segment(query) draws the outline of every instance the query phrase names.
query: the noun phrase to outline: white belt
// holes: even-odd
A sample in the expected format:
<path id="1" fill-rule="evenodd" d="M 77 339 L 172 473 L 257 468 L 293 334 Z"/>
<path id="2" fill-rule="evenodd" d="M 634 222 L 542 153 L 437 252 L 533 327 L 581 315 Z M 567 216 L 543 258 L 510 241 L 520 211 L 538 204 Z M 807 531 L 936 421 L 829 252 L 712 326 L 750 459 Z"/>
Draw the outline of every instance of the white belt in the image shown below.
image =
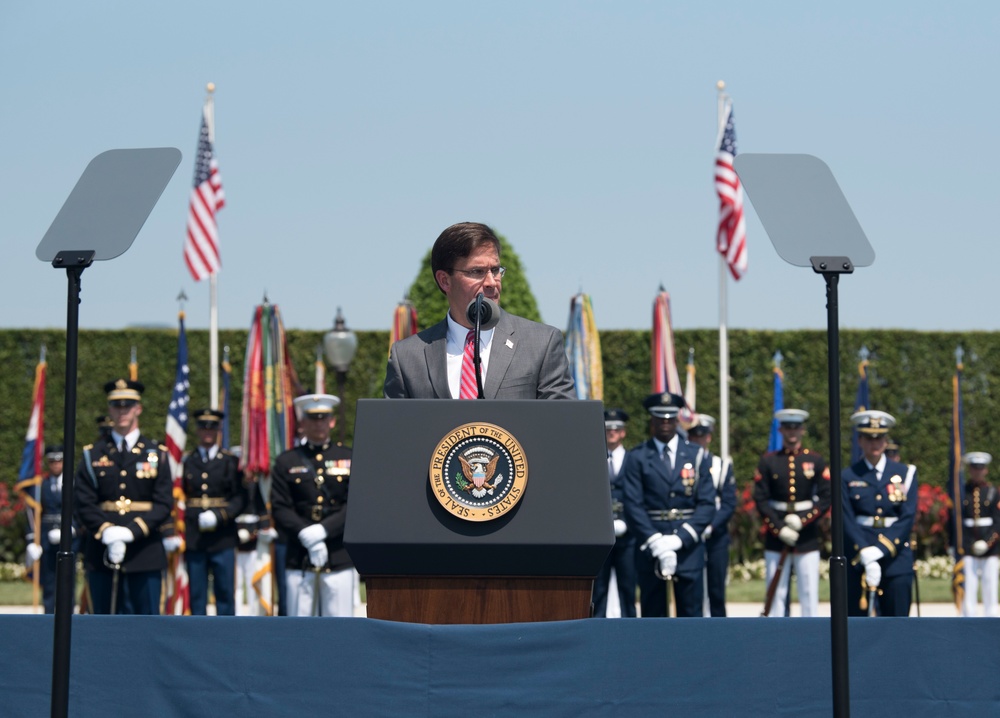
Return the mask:
<path id="1" fill-rule="evenodd" d="M 810 500 L 794 502 L 785 502 L 772 500 L 769 503 L 772 508 L 782 511 L 806 511 L 811 510 L 814 506 L 814 502 Z"/>
<path id="2" fill-rule="evenodd" d="M 963 526 L 968 527 L 974 527 L 993 526 L 993 518 L 989 517 L 983 518 L 975 519 L 967 518 L 963 520 Z"/>
<path id="3" fill-rule="evenodd" d="M 868 527 L 890 527 L 898 520 L 896 517 L 868 516 L 856 516 L 856 522 L 861 525 Z"/>

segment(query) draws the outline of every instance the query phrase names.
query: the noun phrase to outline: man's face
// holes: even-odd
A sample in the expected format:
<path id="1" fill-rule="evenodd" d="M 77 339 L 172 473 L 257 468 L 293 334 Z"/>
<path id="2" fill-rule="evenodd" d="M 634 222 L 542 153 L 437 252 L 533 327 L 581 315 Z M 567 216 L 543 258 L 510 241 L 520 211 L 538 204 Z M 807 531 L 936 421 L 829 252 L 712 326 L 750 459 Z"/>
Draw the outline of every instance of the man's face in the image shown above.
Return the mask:
<path id="1" fill-rule="evenodd" d="M 48 459 L 47 462 L 48 471 L 51 476 L 60 476 L 63 472 L 63 468 L 64 464 L 63 460 L 56 460 Z"/>
<path id="2" fill-rule="evenodd" d="M 779 428 L 785 447 L 791 449 L 797 449 L 801 444 L 805 429 L 804 424 L 794 424 L 782 423 Z"/>
<path id="3" fill-rule="evenodd" d="M 970 464 L 968 468 L 969 478 L 972 483 L 981 486 L 987 484 L 987 478 L 988 468 L 986 465 L 976 464 Z"/>
<path id="4" fill-rule="evenodd" d="M 219 430 L 217 426 L 197 426 L 197 433 L 199 445 L 203 447 L 210 447 L 216 444 Z"/>
<path id="5" fill-rule="evenodd" d="M 608 450 L 613 450 L 621 445 L 626 435 L 626 429 L 623 427 L 619 428 L 606 428 L 606 442 Z"/>
<path id="6" fill-rule="evenodd" d="M 709 432 L 701 432 L 693 433 L 689 432 L 689 440 L 694 443 L 708 450 L 708 448 L 712 438 L 712 434 Z"/>
<path id="7" fill-rule="evenodd" d="M 118 400 L 109 403 L 109 414 L 115 430 L 119 435 L 125 436 L 138 426 L 138 419 L 142 411 L 142 406 L 137 402 Z"/>
<path id="8" fill-rule="evenodd" d="M 311 444 L 323 444 L 329 439 L 330 433 L 334 427 L 336 422 L 335 416 L 331 413 L 325 414 L 306 414 L 301 424 L 304 436 Z"/>
<path id="9" fill-rule="evenodd" d="M 884 454 L 887 443 L 887 439 L 885 435 L 871 435 L 861 433 L 859 442 L 866 459 L 870 464 L 876 465 Z"/>
<path id="10" fill-rule="evenodd" d="M 467 257 L 459 259 L 451 272 L 439 269 L 434 277 L 448 298 L 452 318 L 466 328 L 473 328 L 466 315 L 466 309 L 479 292 L 483 292 L 484 296 L 499 303 L 501 288 L 501 278 L 495 277 L 489 272 L 481 279 L 476 279 L 467 275 L 464 271 L 494 269 L 500 266 L 498 254 L 491 244 L 483 244 Z"/>
<path id="11" fill-rule="evenodd" d="M 650 422 L 652 435 L 664 443 L 668 443 L 676 434 L 678 420 L 676 416 L 667 418 L 651 417 Z"/>

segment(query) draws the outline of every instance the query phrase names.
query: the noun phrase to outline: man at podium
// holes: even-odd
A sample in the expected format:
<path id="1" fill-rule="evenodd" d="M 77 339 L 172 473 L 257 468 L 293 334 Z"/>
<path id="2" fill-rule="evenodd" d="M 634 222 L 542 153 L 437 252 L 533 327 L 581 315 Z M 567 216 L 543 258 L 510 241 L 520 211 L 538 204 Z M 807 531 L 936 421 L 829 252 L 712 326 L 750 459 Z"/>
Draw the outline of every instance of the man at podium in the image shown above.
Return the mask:
<path id="1" fill-rule="evenodd" d="M 448 297 L 449 311 L 444 320 L 421 332 L 392 345 L 383 389 L 385 398 L 446 398 L 475 399 L 478 395 L 473 359 L 475 343 L 474 323 L 468 316 L 469 305 L 480 292 L 492 302 L 499 302 L 505 269 L 500 262 L 500 242 L 493 230 L 484 224 L 467 222 L 453 225 L 442 232 L 432 247 L 431 266 L 437 287 Z M 558 329 L 501 311 L 496 327 L 480 331 L 480 353 L 484 398 L 508 400 L 525 399 L 574 399 L 575 395 L 561 333 Z"/>

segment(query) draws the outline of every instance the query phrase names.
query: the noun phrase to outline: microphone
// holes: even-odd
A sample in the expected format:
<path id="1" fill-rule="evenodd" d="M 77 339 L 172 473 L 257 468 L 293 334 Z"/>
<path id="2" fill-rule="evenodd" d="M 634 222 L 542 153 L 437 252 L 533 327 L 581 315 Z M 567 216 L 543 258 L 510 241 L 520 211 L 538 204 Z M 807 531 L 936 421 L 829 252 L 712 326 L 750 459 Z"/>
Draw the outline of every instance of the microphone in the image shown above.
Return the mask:
<path id="1" fill-rule="evenodd" d="M 479 330 L 489 330 L 496 326 L 499 321 L 500 315 L 498 303 L 486 297 L 480 292 L 473 301 L 470 302 L 467 308 L 466 316 L 474 326 L 477 324 L 477 315 L 479 320 Z"/>

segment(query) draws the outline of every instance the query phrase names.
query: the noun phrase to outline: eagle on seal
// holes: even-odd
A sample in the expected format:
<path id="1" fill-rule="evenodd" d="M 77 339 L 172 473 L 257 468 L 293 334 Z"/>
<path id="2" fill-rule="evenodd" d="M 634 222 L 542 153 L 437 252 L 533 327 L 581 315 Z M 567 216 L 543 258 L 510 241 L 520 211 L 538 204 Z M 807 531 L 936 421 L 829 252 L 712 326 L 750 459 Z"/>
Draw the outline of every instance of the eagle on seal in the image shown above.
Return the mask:
<path id="1" fill-rule="evenodd" d="M 486 493 L 483 489 L 493 490 L 495 487 L 488 482 L 494 476 L 499 459 L 499 455 L 493 457 L 489 462 L 484 465 L 482 461 L 470 462 L 463 456 L 459 455 L 459 459 L 462 466 L 463 475 L 472 482 L 464 488 L 467 491 L 472 491 L 474 496 L 480 497 Z"/>

